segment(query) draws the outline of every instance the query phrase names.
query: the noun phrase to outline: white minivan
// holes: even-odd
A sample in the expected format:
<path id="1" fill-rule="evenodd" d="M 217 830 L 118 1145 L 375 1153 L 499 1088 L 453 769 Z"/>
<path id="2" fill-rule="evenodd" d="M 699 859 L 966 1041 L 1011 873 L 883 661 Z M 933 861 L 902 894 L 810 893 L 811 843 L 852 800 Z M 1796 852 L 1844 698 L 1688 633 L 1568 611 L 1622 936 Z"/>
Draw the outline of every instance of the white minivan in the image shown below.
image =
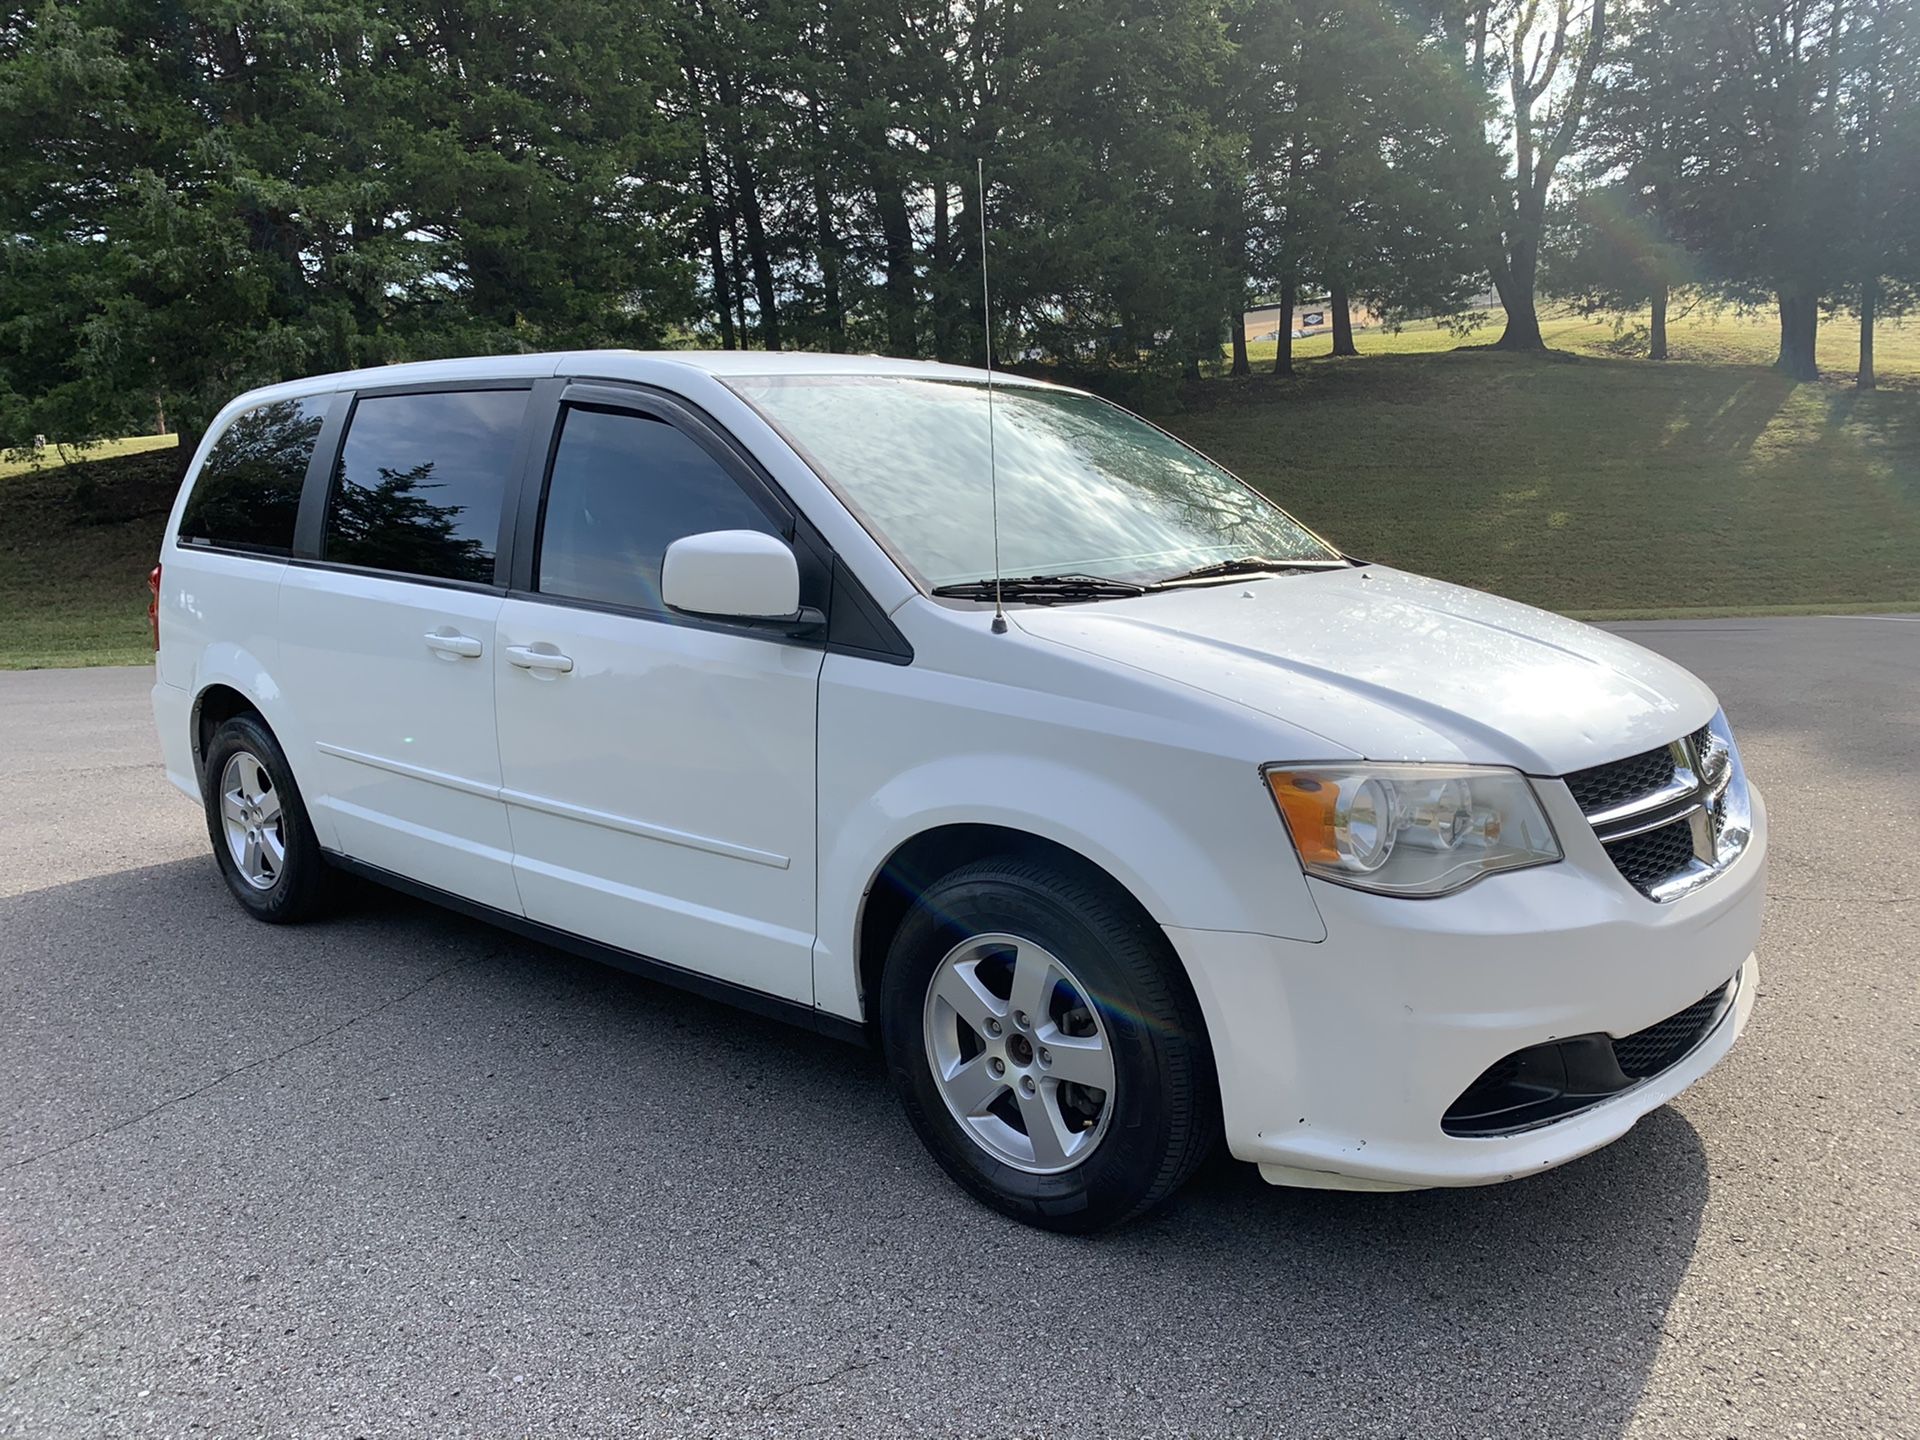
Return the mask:
<path id="1" fill-rule="evenodd" d="M 238 901 L 269 922 L 314 916 L 347 871 L 653 977 L 881 1047 L 909 1118 L 948 1174 L 991 1206 L 1043 1227 L 1092 1231 L 1165 1200 L 1219 1142 L 1277 1184 L 1369 1190 L 1478 1184 L 1539 1172 L 1610 1142 L 1725 1056 L 1755 1003 L 1766 819 L 1713 694 L 1684 670 L 1624 640 L 1524 606 L 1351 558 L 1168 433 L 1086 393 L 954 367 L 848 356 L 606 352 L 444 361 L 321 377 L 244 394 L 217 416 L 187 473 L 154 575 L 155 714 L 170 779 L 204 806 L 215 858 Z"/>

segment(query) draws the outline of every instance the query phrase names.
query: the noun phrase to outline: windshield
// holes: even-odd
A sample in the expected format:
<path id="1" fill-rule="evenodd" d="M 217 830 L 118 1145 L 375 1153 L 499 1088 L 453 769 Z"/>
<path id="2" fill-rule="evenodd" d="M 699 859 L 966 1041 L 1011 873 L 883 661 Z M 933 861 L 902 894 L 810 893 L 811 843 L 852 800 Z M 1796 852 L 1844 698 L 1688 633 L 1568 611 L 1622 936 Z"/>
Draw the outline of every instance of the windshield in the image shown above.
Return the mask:
<path id="1" fill-rule="evenodd" d="M 1163 432 L 1094 397 L 1058 390 L 1009 385 L 993 391 L 993 445 L 997 470 L 1001 573 L 1009 577 L 1079 575 L 1148 583 L 1240 557 L 1327 563 L 1338 553 L 1226 471 Z M 732 378 L 729 383 L 793 442 L 871 530 L 932 587 L 982 579 L 994 573 L 986 388 L 974 382 L 879 376 L 765 376 Z"/>

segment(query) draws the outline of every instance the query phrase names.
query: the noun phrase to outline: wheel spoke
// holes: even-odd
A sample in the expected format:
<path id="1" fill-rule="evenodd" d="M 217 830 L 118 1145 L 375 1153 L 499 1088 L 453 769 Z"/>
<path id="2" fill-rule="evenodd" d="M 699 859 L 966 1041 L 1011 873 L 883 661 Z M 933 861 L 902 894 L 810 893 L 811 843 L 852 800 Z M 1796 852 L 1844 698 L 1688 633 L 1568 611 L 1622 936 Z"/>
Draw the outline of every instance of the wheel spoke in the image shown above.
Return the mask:
<path id="1" fill-rule="evenodd" d="M 269 789 L 258 800 L 258 812 L 262 827 L 274 824 L 281 818 L 281 807 L 278 790 Z"/>
<path id="2" fill-rule="evenodd" d="M 985 1033 L 987 1019 L 1001 1017 L 1006 1013 L 1004 1004 L 980 982 L 975 963 L 944 966 L 934 986 L 934 995 L 946 1004 L 977 1033 Z"/>
<path id="3" fill-rule="evenodd" d="M 285 847 L 282 835 L 277 827 L 270 828 L 263 826 L 260 831 L 260 847 L 273 877 L 277 878 L 283 870 L 285 862 Z"/>
<path id="4" fill-rule="evenodd" d="M 1007 1088 L 1005 1081 L 991 1074 L 987 1057 L 981 1053 L 960 1065 L 943 1079 L 942 1083 L 953 1106 L 966 1116 L 978 1116 L 985 1113 L 999 1094 Z"/>
<path id="5" fill-rule="evenodd" d="M 1048 1018 L 1048 1004 L 1058 975 L 1051 958 L 1035 946 L 1023 945 L 1015 953 L 1009 1005 L 1013 1011 L 1026 1013 L 1031 1024 L 1037 1026 L 1045 1024 Z"/>
<path id="6" fill-rule="evenodd" d="M 1049 1100 L 1047 1091 L 1042 1090 L 1032 1095 L 1016 1092 L 1019 1109 L 1033 1149 L 1034 1164 L 1043 1167 L 1052 1168 L 1064 1165 L 1071 1140 L 1057 1116 L 1057 1106 Z"/>
<path id="7" fill-rule="evenodd" d="M 250 833 L 245 841 L 241 865 L 242 872 L 250 879 L 257 879 L 262 875 L 261 866 L 262 847 L 258 833 Z"/>
<path id="8" fill-rule="evenodd" d="M 1113 1119 L 1117 1061 L 1102 1015 L 1082 981 L 1040 941 L 1007 932 L 983 931 L 963 939 L 950 950 L 929 978 L 921 1017 L 926 1059 L 943 1103 L 973 1145 L 1000 1162 L 1031 1174 L 1058 1174 L 1085 1162 L 1101 1143 Z M 1055 1013 L 1069 1017 L 1068 1028 L 1088 1033 L 1067 1034 Z M 1071 1108 L 1062 1109 L 1063 1085 L 1070 1085 Z"/>
<path id="9" fill-rule="evenodd" d="M 257 802 L 266 789 L 262 770 L 256 758 L 244 752 L 237 756 L 241 789 L 245 798 L 250 802 Z"/>
<path id="10" fill-rule="evenodd" d="M 1066 1035 L 1054 1026 L 1041 1032 L 1038 1042 L 1048 1055 L 1047 1075 L 1054 1080 L 1076 1083 L 1109 1092 L 1113 1084 L 1113 1065 L 1102 1039 L 1097 1036 L 1082 1037 Z"/>
<path id="11" fill-rule="evenodd" d="M 243 810 L 244 803 L 242 792 L 237 788 L 223 793 L 221 806 L 223 818 L 236 824 L 245 825 Z"/>

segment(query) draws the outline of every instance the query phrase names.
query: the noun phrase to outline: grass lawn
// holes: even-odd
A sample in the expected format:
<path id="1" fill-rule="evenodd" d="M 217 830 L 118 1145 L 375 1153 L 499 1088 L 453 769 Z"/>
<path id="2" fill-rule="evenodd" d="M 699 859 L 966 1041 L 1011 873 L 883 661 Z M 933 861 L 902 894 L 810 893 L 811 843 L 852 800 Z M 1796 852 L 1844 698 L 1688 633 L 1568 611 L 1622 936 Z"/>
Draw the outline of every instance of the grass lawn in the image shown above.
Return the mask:
<path id="1" fill-rule="evenodd" d="M 1880 327 L 1881 392 L 1857 394 L 1844 377 L 1855 339 L 1849 326 L 1823 324 L 1820 359 L 1834 377 L 1799 386 L 1769 371 L 1774 335 L 1768 320 L 1722 315 L 1672 325 L 1673 361 L 1657 364 L 1623 354 L 1610 323 L 1561 318 L 1545 326 L 1560 355 L 1525 357 L 1458 349 L 1458 337 L 1430 326 L 1392 335 L 1362 332 L 1360 359 L 1330 360 L 1325 337 L 1299 343 L 1300 373 L 1290 378 L 1209 379 L 1186 391 L 1186 408 L 1162 422 L 1259 485 L 1350 552 L 1580 615 L 1920 608 L 1920 322 Z M 2 668 L 143 662 L 149 655 L 144 584 L 172 498 L 176 455 L 139 436 L 101 458 L 38 470 L 0 461 L 0 656 Z"/>
<path id="2" fill-rule="evenodd" d="M 1731 311 L 1698 310 L 1669 317 L 1669 362 L 1770 366 L 1777 354 L 1778 321 L 1771 312 L 1744 315 Z M 1573 353 L 1605 358 L 1640 358 L 1646 354 L 1645 313 L 1618 328 L 1611 317 L 1589 318 L 1566 314 L 1542 316 L 1541 331 L 1549 346 Z M 1356 347 L 1367 354 L 1428 354 L 1493 343 L 1500 333 L 1505 313 L 1497 308 L 1480 313 L 1483 323 L 1465 335 L 1430 322 L 1413 323 L 1398 333 L 1357 331 Z M 1920 386 L 1920 317 L 1901 322 L 1881 321 L 1876 328 L 1876 372 L 1882 384 Z M 1823 321 L 1818 330 L 1816 362 L 1835 381 L 1851 382 L 1858 359 L 1858 327 L 1844 316 L 1838 321 Z M 1331 332 L 1294 342 L 1295 358 L 1330 358 Z M 1249 346 L 1249 359 L 1256 372 L 1272 364 L 1276 345 L 1268 341 Z"/>
<path id="3" fill-rule="evenodd" d="M 1430 326 L 1396 335 L 1360 334 L 1358 359 L 1327 359 L 1328 338 L 1296 343 L 1308 361 L 1294 377 L 1206 381 L 1188 391 L 1189 410 L 1163 422 L 1276 498 L 1350 552 L 1588 617 L 1697 612 L 1920 608 L 1920 324 L 1879 327 L 1881 391 L 1859 394 L 1842 377 L 1799 386 L 1768 370 L 1775 338 L 1768 322 L 1726 315 L 1672 327 L 1673 360 L 1658 364 L 1617 354 L 1611 324 L 1561 318 L 1544 327 L 1562 355 L 1542 358 L 1457 350 L 1458 337 Z M 1820 352 L 1822 366 L 1850 364 L 1853 330 L 1825 325 Z"/>
<path id="4" fill-rule="evenodd" d="M 52 442 L 41 455 L 16 458 L 17 452 L 0 451 L 0 480 L 15 475 L 79 462 L 117 457 L 157 450 L 171 450 L 177 447 L 178 437 L 172 434 L 159 435 L 143 435 L 70 446 Z"/>
<path id="5" fill-rule="evenodd" d="M 138 437 L 105 457 L 63 466 L 0 469 L 0 613 L 6 620 L 0 635 L 0 668 L 143 663 L 151 658 L 145 577 L 158 558 L 162 527 L 173 498 L 178 458 L 173 447 L 148 444 L 153 437 Z"/>

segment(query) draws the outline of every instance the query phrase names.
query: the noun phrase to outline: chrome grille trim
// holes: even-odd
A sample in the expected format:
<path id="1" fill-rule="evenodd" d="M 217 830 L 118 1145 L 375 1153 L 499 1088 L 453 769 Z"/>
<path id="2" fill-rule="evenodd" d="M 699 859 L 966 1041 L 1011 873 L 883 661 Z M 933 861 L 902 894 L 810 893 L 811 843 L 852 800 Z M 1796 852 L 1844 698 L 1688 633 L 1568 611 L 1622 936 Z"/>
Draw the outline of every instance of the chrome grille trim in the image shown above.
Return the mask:
<path id="1" fill-rule="evenodd" d="M 1732 769 L 1724 768 L 1716 779 L 1705 781 L 1683 761 L 1676 757 L 1675 782 L 1643 800 L 1631 802 L 1586 816 L 1604 845 L 1642 834 L 1702 811 L 1709 811 L 1720 802 L 1732 780 Z"/>
<path id="2" fill-rule="evenodd" d="M 1660 790 L 1597 811 L 1583 812 L 1596 830 L 1609 829 L 1619 823 L 1654 812 L 1662 811 L 1672 804 L 1689 800 L 1696 792 L 1697 788 L 1690 775 L 1683 779 L 1677 765 L 1674 780 Z"/>
<path id="3" fill-rule="evenodd" d="M 1656 775 L 1655 750 L 1565 777 L 1574 794 L 1607 795 L 1610 803 L 1581 811 L 1624 877 L 1649 899 L 1665 904 L 1718 876 L 1743 851 L 1751 835 L 1751 811 L 1744 772 L 1724 716 L 1717 713 L 1708 725 L 1665 746 L 1668 779 L 1647 790 L 1615 800 L 1623 775 L 1644 783 Z M 1686 840 L 1674 835 L 1636 847 L 1630 843 L 1685 823 Z"/>

